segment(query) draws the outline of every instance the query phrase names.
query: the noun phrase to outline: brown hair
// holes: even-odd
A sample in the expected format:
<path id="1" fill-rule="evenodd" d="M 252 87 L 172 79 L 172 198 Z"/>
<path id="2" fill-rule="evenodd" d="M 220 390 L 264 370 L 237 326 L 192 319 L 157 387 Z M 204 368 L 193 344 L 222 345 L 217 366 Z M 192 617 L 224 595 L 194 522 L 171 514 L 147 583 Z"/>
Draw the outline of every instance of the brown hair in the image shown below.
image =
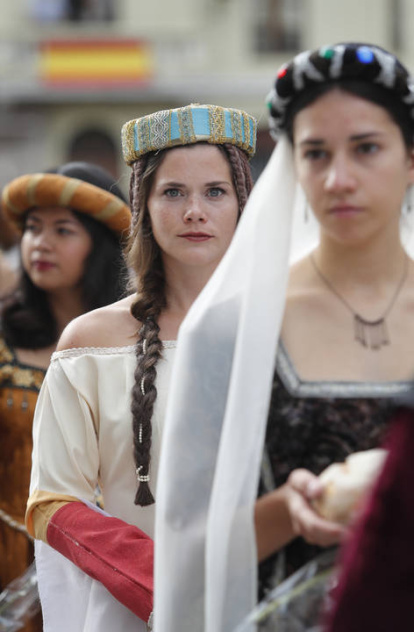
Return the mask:
<path id="1" fill-rule="evenodd" d="M 154 499 L 149 486 L 150 453 L 152 432 L 151 421 L 154 405 L 157 395 L 155 383 L 156 377 L 156 365 L 162 354 L 163 344 L 159 337 L 158 317 L 166 306 L 164 270 L 160 250 L 153 236 L 147 206 L 147 202 L 155 174 L 164 159 L 167 149 L 156 153 L 145 155 L 132 164 L 132 172 L 130 186 L 131 209 L 133 214 L 133 227 L 127 250 L 128 263 L 134 273 L 137 296 L 131 307 L 131 313 L 140 324 L 138 339 L 136 345 L 136 364 L 131 406 L 133 421 L 134 450 L 137 478 L 139 484 L 135 499 L 135 504 L 145 506 L 153 503 Z M 248 158 L 244 151 L 230 144 L 216 145 L 225 154 L 230 166 L 241 213 L 245 205 L 253 184 Z"/>

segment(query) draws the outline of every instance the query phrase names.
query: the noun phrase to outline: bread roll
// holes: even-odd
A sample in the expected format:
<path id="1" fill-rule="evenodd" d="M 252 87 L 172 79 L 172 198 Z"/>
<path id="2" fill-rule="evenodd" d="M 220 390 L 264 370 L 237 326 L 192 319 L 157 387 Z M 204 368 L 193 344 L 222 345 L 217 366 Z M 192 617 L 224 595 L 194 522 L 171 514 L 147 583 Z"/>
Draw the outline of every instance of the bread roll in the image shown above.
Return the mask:
<path id="1" fill-rule="evenodd" d="M 324 485 L 324 491 L 321 496 L 312 501 L 313 508 L 325 519 L 345 525 L 349 524 L 354 516 L 362 498 L 372 486 L 383 465 L 386 454 L 386 450 L 378 448 L 370 450 L 353 453 L 342 463 L 335 463 L 330 465 L 320 474 L 319 479 Z"/>

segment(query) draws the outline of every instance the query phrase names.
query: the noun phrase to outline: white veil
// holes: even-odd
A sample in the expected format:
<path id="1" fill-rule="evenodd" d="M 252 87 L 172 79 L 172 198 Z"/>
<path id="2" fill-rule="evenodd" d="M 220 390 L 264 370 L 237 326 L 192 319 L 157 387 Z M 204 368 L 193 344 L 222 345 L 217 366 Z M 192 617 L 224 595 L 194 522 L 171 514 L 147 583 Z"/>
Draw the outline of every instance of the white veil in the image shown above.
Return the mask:
<path id="1" fill-rule="evenodd" d="M 155 632 L 231 632 L 256 603 L 256 557 L 253 516 L 278 337 L 283 313 L 288 270 L 292 209 L 296 192 L 291 149 L 287 139 L 281 139 L 253 190 L 239 223 L 235 238 L 212 278 L 193 305 L 180 330 L 165 427 L 157 493 L 155 572 Z"/>
<path id="2" fill-rule="evenodd" d="M 154 632 L 233 632 L 256 604 L 257 562 L 253 518 L 278 338 L 283 314 L 289 264 L 308 253 L 318 243 L 318 228 L 312 214 L 305 220 L 305 199 L 295 180 L 291 146 L 283 135 L 251 194 L 230 247 L 213 276 L 192 307 L 180 329 L 165 426 L 157 492 L 155 543 L 155 595 Z"/>

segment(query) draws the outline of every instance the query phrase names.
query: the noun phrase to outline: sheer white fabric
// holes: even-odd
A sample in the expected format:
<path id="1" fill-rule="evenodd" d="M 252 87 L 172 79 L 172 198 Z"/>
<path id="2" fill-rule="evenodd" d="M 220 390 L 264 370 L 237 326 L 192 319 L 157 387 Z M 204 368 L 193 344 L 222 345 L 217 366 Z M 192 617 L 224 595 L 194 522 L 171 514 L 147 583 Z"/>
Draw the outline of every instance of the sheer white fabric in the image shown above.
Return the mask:
<path id="1" fill-rule="evenodd" d="M 258 477 L 277 342 L 283 311 L 288 269 L 290 227 L 295 194 L 293 171 L 291 149 L 284 139 L 278 145 L 253 191 L 240 221 L 235 238 L 213 277 L 194 304 L 180 330 L 168 404 L 157 492 L 155 566 L 155 631 L 160 632 L 230 632 L 254 605 L 256 597 L 256 553 L 251 510 L 257 493 Z"/>

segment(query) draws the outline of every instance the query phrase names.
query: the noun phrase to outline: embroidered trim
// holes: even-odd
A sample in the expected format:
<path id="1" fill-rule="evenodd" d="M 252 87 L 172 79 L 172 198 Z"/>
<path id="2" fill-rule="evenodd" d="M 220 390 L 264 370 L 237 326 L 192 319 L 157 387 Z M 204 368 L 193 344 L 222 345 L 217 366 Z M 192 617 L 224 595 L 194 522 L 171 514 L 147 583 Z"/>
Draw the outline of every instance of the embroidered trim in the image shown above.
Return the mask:
<path id="1" fill-rule="evenodd" d="M 179 123 L 180 131 L 180 144 L 191 144 L 196 142 L 196 137 L 193 124 L 192 114 L 189 109 L 184 108 L 177 111 L 177 115 Z"/>
<path id="2" fill-rule="evenodd" d="M 224 115 L 221 109 L 217 107 L 212 107 L 209 111 L 209 120 L 211 131 L 212 142 L 218 144 L 225 142 L 225 126 Z"/>
<path id="3" fill-rule="evenodd" d="M 313 398 L 328 397 L 349 398 L 360 397 L 373 398 L 377 397 L 388 398 L 396 396 L 409 392 L 412 388 L 412 381 L 377 382 L 327 381 L 307 381 L 303 380 L 299 377 L 293 364 L 282 342 L 280 342 L 277 355 L 276 364 L 276 369 L 285 387 L 292 396 L 304 398 L 306 397 Z"/>
<path id="4" fill-rule="evenodd" d="M 30 391 L 39 392 L 41 386 L 45 376 L 46 370 L 39 367 L 35 367 L 19 361 L 13 349 L 7 345 L 3 338 L 0 337 L 0 387 L 21 388 Z"/>
<path id="5" fill-rule="evenodd" d="M 162 149 L 164 146 L 166 138 L 170 138 L 170 131 L 169 118 L 166 111 L 163 111 L 154 113 L 152 122 L 151 131 L 149 126 L 146 125 L 148 132 L 145 138 L 145 145 L 143 142 L 142 148 L 145 153 L 151 150 L 151 143 L 153 150 Z"/>
<path id="6" fill-rule="evenodd" d="M 88 354 L 95 355 L 102 355 L 127 354 L 131 354 L 135 353 L 135 345 L 128 345 L 130 346 L 114 347 L 77 347 L 54 352 L 51 358 L 51 362 L 64 358 L 75 357 Z M 177 341 L 162 341 L 163 349 L 174 349 L 177 345 Z"/>
<path id="7" fill-rule="evenodd" d="M 150 146 L 150 128 L 148 123 L 145 119 L 137 127 L 136 140 L 138 141 L 138 145 L 134 146 L 134 151 L 138 149 L 138 147 L 146 147 Z"/>

